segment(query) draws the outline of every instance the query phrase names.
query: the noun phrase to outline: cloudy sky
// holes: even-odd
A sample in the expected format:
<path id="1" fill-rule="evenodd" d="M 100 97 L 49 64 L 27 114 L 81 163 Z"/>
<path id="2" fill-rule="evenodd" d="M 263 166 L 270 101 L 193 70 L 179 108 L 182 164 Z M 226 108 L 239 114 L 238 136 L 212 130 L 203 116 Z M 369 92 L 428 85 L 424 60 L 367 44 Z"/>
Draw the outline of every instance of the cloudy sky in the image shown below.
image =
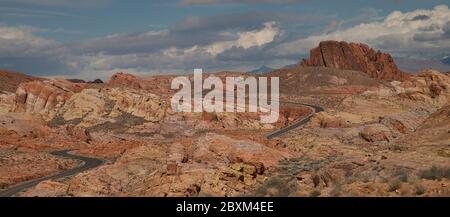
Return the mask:
<path id="1" fill-rule="evenodd" d="M 84 79 L 105 78 L 118 71 L 125 71 L 144 75 L 185 73 L 200 67 L 208 71 L 231 70 L 246 71 L 265 65 L 272 67 L 279 67 L 297 62 L 322 40 L 342 40 L 366 43 L 375 48 L 392 53 L 396 58 L 418 59 L 422 60 L 433 59 L 438 60 L 450 54 L 450 12 L 448 0 L 384 0 L 372 1 L 348 0 L 152 0 L 0 0 L 0 68 L 13 70 L 40 76 L 59 76 Z"/>

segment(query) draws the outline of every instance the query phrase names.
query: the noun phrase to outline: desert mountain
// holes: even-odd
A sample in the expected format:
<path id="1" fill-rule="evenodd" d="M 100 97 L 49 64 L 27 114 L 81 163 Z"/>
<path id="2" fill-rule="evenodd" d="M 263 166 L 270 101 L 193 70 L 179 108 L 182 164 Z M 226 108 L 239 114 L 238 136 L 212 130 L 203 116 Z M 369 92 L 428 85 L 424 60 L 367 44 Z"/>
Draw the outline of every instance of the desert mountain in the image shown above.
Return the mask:
<path id="1" fill-rule="evenodd" d="M 253 70 L 248 73 L 263 74 L 268 73 L 274 70 L 274 69 L 267 66 L 261 66 L 260 68 L 256 69 Z"/>
<path id="2" fill-rule="evenodd" d="M 360 71 L 367 73 L 372 77 L 384 80 L 403 80 L 408 76 L 404 72 L 400 71 L 396 65 L 393 59 L 389 54 L 383 53 L 380 51 L 376 51 L 365 44 L 350 43 L 334 41 L 322 41 L 317 48 L 313 48 L 310 52 L 310 59 L 302 59 L 301 66 L 306 66 L 315 67 L 320 66 L 340 69 Z"/>
<path id="3" fill-rule="evenodd" d="M 443 63 L 447 65 L 450 65 L 450 57 L 448 56 L 444 57 L 441 61 Z"/>

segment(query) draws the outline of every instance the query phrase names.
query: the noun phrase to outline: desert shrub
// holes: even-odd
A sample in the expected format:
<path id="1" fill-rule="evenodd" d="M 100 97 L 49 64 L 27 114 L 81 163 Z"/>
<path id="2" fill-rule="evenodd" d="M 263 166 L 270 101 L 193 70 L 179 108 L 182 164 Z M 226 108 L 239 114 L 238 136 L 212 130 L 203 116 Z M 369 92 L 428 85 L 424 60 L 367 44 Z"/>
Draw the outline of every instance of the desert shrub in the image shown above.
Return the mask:
<path id="1" fill-rule="evenodd" d="M 400 179 L 396 179 L 392 181 L 389 184 L 388 190 L 389 192 L 393 192 L 399 189 L 400 189 L 400 188 L 402 184 L 401 180 Z"/>
<path id="2" fill-rule="evenodd" d="M 394 145 L 389 146 L 388 150 L 395 152 L 401 152 L 406 150 L 408 149 L 404 146 L 399 144 L 392 144 Z"/>
<path id="3" fill-rule="evenodd" d="M 433 180 L 440 180 L 443 178 L 450 179 L 450 168 L 446 167 L 433 166 L 429 169 L 423 170 L 419 172 L 419 177 L 424 179 Z"/>
<path id="4" fill-rule="evenodd" d="M 259 187 L 255 190 L 255 196 L 265 196 L 269 195 L 275 197 L 286 197 L 292 195 L 290 194 L 296 191 L 296 187 L 295 182 L 291 182 L 283 178 L 279 177 L 273 177 L 271 178 L 270 178 Z"/>
<path id="5" fill-rule="evenodd" d="M 320 191 L 316 190 L 314 190 L 310 192 L 309 197 L 319 197 L 321 195 Z"/>
<path id="6" fill-rule="evenodd" d="M 407 169 L 403 168 L 400 168 L 396 170 L 394 174 L 394 177 L 396 177 L 402 182 L 408 182 L 409 178 L 409 173 Z"/>
<path id="7" fill-rule="evenodd" d="M 359 179 L 360 178 L 362 182 L 366 183 L 370 182 L 371 176 L 370 178 L 370 174 L 364 173 L 363 173 L 359 175 Z"/>
<path id="8" fill-rule="evenodd" d="M 422 185 L 419 184 L 415 186 L 416 192 L 417 195 L 421 195 L 425 193 L 426 192 L 426 188 Z"/>
<path id="9" fill-rule="evenodd" d="M 64 116 L 57 116 L 55 117 L 46 124 L 51 128 L 55 128 L 64 125 L 77 125 L 81 123 L 83 119 L 84 118 L 79 118 L 71 120 L 66 120 L 62 117 Z"/>
<path id="10" fill-rule="evenodd" d="M 110 122 L 110 121 L 93 126 L 92 126 L 87 129 L 91 132 L 104 131 L 108 131 L 112 132 L 121 133 L 125 132 L 129 127 L 134 126 L 141 125 L 145 123 L 146 121 L 144 118 L 135 116 L 129 113 L 122 113 L 116 120 L 115 122 Z"/>
<path id="11" fill-rule="evenodd" d="M 342 185 L 340 184 L 336 184 L 338 185 L 335 185 L 330 193 L 332 197 L 337 197 L 341 196 L 342 189 Z"/>

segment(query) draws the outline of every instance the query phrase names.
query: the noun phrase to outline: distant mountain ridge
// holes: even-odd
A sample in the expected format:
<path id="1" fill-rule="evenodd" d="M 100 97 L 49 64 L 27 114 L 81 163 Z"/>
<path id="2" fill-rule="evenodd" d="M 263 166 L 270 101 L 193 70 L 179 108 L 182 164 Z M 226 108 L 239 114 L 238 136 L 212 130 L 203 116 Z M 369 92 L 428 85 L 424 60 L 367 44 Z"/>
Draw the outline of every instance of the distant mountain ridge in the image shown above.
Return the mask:
<path id="1" fill-rule="evenodd" d="M 249 73 L 260 74 L 264 74 L 272 72 L 274 70 L 276 70 L 272 68 L 264 65 L 265 66 L 261 66 L 260 68 L 250 71 L 249 72 Z"/>
<path id="2" fill-rule="evenodd" d="M 450 65 L 450 56 L 445 56 L 441 61 L 443 64 Z"/>

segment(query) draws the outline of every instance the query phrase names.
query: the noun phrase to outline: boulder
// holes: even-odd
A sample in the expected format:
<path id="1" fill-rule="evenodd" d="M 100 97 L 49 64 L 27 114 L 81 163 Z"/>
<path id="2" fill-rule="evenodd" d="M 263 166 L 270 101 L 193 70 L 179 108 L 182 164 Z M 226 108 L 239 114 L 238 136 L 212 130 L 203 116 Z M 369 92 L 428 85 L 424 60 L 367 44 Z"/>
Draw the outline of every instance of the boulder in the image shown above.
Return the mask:
<path id="1" fill-rule="evenodd" d="M 360 133 L 360 136 L 365 140 L 369 142 L 373 142 L 386 141 L 388 142 L 392 140 L 392 132 L 385 126 L 381 124 L 373 124 L 365 127 L 364 127 Z"/>

